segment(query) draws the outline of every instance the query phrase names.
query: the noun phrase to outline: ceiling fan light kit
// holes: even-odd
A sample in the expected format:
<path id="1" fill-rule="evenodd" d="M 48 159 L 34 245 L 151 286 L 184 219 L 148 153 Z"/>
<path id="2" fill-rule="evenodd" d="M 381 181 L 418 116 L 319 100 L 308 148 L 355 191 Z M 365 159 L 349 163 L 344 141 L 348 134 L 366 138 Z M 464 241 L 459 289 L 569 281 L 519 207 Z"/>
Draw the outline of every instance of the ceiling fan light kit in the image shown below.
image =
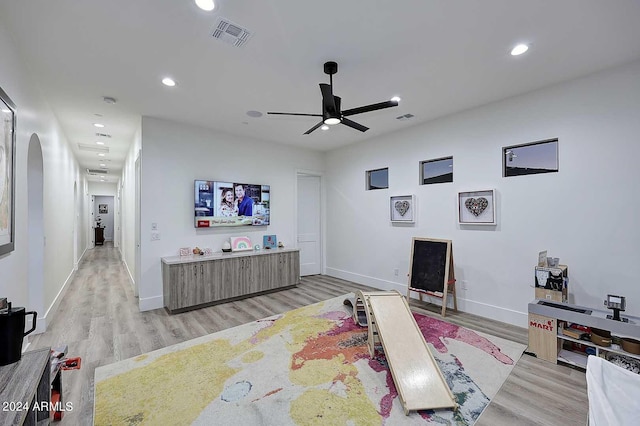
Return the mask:
<path id="1" fill-rule="evenodd" d="M 293 113 L 279 112 L 267 112 L 267 114 L 276 115 L 309 116 L 322 117 L 322 120 L 303 134 L 307 135 L 324 125 L 333 125 L 342 124 L 365 133 L 369 128 L 347 118 L 349 116 L 397 106 L 399 100 L 392 100 L 341 111 L 341 98 L 333 94 L 333 86 L 332 79 L 333 75 L 337 73 L 338 67 L 337 62 L 329 61 L 324 64 L 324 72 L 330 76 L 330 84 L 322 83 L 319 84 L 322 96 L 322 114 Z"/>

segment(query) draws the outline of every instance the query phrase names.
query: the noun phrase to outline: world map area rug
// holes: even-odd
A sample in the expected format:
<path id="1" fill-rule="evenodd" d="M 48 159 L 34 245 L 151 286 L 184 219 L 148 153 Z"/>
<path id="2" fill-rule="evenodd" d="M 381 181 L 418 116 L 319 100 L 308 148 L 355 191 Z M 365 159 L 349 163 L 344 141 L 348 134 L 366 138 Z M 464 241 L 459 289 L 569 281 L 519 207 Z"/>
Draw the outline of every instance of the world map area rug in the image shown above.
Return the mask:
<path id="1" fill-rule="evenodd" d="M 342 302 L 347 295 L 198 338 L 95 369 L 94 425 L 324 425 L 473 424 L 498 391 L 525 349 L 524 345 L 474 331 L 425 315 L 413 314 L 459 406 L 457 410 L 429 410 L 414 412 L 405 417 L 383 350 L 378 350 L 373 360 L 369 355 L 366 343 L 367 329 L 356 324 Z"/>

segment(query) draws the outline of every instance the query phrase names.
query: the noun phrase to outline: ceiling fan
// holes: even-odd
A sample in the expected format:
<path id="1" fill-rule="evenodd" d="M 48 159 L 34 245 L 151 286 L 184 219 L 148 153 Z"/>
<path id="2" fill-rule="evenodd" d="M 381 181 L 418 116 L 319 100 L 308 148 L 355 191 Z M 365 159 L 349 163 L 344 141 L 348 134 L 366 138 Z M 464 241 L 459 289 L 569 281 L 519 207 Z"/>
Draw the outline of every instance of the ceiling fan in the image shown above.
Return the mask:
<path id="1" fill-rule="evenodd" d="M 399 101 L 391 100 L 341 111 L 341 98 L 333 94 L 332 76 L 337 73 L 338 66 L 336 62 L 330 61 L 324 64 L 324 72 L 330 76 L 330 84 L 322 83 L 319 84 L 322 95 L 322 114 L 295 113 L 277 112 L 267 112 L 267 114 L 276 115 L 311 116 L 323 117 L 321 121 L 317 124 L 305 132 L 306 136 L 324 124 L 329 125 L 342 124 L 363 132 L 367 131 L 369 128 L 351 120 L 345 117 L 354 115 L 397 106 Z"/>

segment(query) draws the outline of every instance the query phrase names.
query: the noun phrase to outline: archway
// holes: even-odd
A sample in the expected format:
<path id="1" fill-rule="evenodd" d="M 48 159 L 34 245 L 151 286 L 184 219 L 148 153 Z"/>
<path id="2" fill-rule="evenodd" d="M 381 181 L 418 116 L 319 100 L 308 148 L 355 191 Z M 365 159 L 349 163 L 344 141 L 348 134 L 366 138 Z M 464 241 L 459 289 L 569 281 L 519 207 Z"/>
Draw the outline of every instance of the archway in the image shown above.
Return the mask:
<path id="1" fill-rule="evenodd" d="M 43 203 L 43 157 L 41 143 L 38 136 L 34 132 L 30 139 L 28 149 L 27 169 L 28 203 L 28 273 L 28 282 L 29 307 L 39 313 L 36 334 L 46 331 L 46 324 L 44 306 L 44 226 Z"/>

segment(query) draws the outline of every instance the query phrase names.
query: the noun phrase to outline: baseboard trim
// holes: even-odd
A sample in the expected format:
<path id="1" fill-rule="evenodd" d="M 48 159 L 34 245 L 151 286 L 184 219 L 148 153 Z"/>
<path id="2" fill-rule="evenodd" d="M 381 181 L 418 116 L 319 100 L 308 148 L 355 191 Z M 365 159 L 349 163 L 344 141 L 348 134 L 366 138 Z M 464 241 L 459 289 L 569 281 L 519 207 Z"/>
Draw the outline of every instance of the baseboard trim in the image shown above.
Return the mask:
<path id="1" fill-rule="evenodd" d="M 34 334 L 39 334 L 45 332 L 47 329 L 47 325 L 52 321 L 58 310 L 60 304 L 68 289 L 68 284 L 72 281 L 77 271 L 73 268 L 71 272 L 63 284 L 50 307 L 47 310 L 44 316 L 37 319 L 36 322 L 36 329 L 34 330 Z"/>
<path id="2" fill-rule="evenodd" d="M 137 298 L 137 296 L 135 286 L 135 281 L 130 270 L 126 261 L 125 260 L 121 260 L 124 265 L 128 275 L 131 287 L 133 291 Z"/>
<path id="3" fill-rule="evenodd" d="M 528 314 L 525 312 L 521 312 L 460 297 L 458 292 L 457 302 L 459 310 L 468 313 L 525 328 L 528 326 Z M 408 284 L 401 284 L 368 276 L 334 268 L 326 267 L 326 273 L 327 275 L 343 279 L 387 291 L 396 290 L 403 294 L 407 293 Z M 442 299 L 434 297 L 425 296 L 422 298 L 440 306 Z M 452 309 L 452 299 L 449 299 L 448 307 Z M 415 297 L 414 292 L 411 297 Z"/>
<path id="4" fill-rule="evenodd" d="M 156 309 L 164 308 L 163 300 L 163 296 L 161 294 L 160 296 L 156 296 L 148 298 L 139 298 L 139 308 L 141 312 L 148 311 Z"/>

